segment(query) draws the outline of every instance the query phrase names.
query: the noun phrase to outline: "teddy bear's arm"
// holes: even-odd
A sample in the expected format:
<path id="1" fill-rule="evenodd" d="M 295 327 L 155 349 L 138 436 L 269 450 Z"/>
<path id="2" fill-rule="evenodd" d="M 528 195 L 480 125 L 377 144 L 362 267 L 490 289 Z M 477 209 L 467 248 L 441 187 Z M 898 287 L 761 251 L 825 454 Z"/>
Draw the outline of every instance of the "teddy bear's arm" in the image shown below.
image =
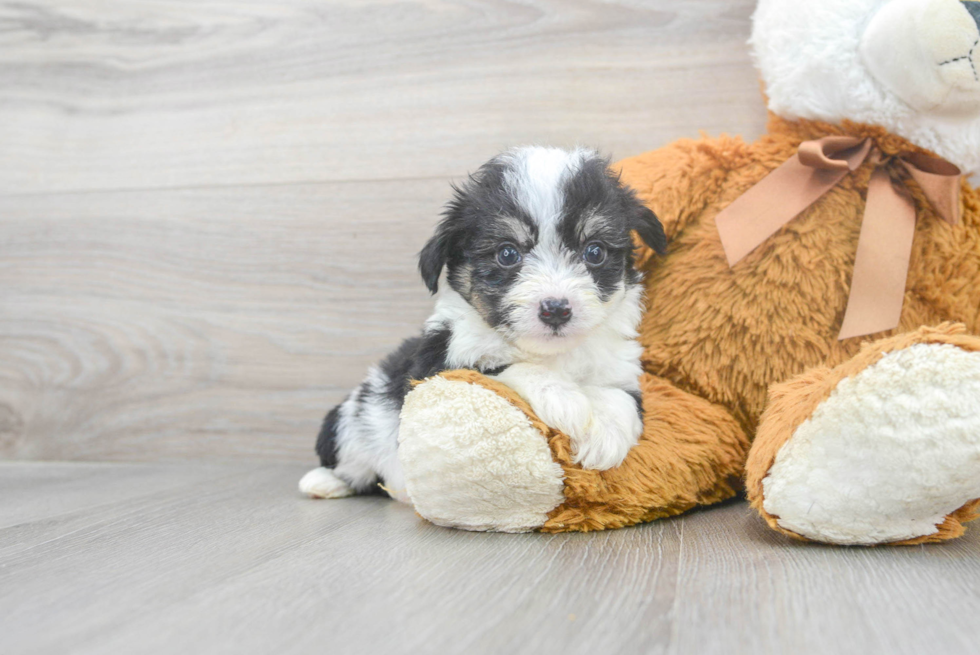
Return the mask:
<path id="1" fill-rule="evenodd" d="M 640 381 L 644 410 L 644 429 L 639 442 L 619 467 L 605 471 L 586 470 L 574 465 L 568 436 L 555 432 L 548 436 L 554 459 L 563 466 L 565 474 L 565 502 L 550 513 L 541 530 L 548 532 L 589 531 L 623 527 L 683 513 L 697 506 L 713 504 L 734 496 L 741 485 L 741 476 L 749 444 L 745 431 L 726 409 L 680 389 L 667 380 L 645 373 Z"/>
<path id="2" fill-rule="evenodd" d="M 550 532 L 587 531 L 621 527 L 681 513 L 697 506 L 718 502 L 736 494 L 749 441 L 740 425 L 725 409 L 679 389 L 666 380 L 645 374 L 640 382 L 645 415 L 643 435 L 620 466 L 605 471 L 587 470 L 576 465 L 569 437 L 543 423 L 524 400 L 503 383 L 473 371 L 448 371 L 421 383 L 407 396 L 402 415 L 399 452 L 411 498 L 419 514 L 436 524 L 466 529 L 516 532 L 539 529 Z"/>

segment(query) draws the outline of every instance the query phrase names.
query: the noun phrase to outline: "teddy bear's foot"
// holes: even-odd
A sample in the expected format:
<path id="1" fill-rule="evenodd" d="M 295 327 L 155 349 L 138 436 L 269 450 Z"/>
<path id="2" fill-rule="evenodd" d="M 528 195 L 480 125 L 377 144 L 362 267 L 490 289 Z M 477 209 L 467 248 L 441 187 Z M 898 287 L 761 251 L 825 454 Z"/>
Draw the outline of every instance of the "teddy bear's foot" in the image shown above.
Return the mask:
<path id="1" fill-rule="evenodd" d="M 980 338 L 969 336 L 961 326 L 948 325 L 903 335 L 866 345 L 854 359 L 832 370 L 818 368 L 773 389 L 746 467 L 749 499 L 773 528 L 785 533 L 827 543 L 858 545 L 938 541 L 962 535 L 964 522 L 975 518 L 980 496 Z"/>
<path id="2" fill-rule="evenodd" d="M 418 385 L 407 397 L 402 411 L 399 438 L 399 457 L 404 470 L 408 494 L 420 516 L 438 525 L 471 530 L 510 532 L 525 532 L 540 528 L 546 521 L 549 513 L 563 502 L 563 469 L 553 459 L 546 438 L 525 413 L 503 397 L 483 386 L 466 381 L 466 376 L 481 378 L 476 372 L 458 372 L 453 380 L 439 375 Z"/>

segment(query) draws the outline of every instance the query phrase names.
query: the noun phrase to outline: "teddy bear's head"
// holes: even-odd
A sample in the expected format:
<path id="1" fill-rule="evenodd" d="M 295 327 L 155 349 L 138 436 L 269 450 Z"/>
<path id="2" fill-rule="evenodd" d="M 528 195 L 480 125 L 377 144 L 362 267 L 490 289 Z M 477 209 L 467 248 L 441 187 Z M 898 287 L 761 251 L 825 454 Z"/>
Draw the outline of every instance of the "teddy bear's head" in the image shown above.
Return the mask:
<path id="1" fill-rule="evenodd" d="M 980 0 L 760 0 L 754 19 L 752 43 L 773 112 L 788 119 L 810 119 L 838 123 L 843 119 L 878 125 L 944 157 L 966 172 L 980 170 Z"/>

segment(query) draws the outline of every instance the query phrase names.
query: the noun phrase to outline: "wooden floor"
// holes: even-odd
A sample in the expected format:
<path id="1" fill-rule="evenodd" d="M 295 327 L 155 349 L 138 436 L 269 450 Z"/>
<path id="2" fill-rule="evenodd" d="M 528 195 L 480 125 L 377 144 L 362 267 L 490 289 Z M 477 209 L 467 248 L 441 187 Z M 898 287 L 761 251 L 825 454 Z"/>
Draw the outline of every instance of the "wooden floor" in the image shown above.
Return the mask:
<path id="1" fill-rule="evenodd" d="M 770 531 L 740 502 L 641 527 L 588 535 L 502 535 L 447 530 L 425 523 L 407 507 L 378 496 L 314 502 L 293 491 L 302 465 L 11 463 L 0 468 L 0 653 L 147 653 L 324 654 L 397 653 L 498 653 L 861 654 L 976 654 L 980 638 L 979 529 L 957 542 L 935 547 L 847 549 L 795 544 Z"/>

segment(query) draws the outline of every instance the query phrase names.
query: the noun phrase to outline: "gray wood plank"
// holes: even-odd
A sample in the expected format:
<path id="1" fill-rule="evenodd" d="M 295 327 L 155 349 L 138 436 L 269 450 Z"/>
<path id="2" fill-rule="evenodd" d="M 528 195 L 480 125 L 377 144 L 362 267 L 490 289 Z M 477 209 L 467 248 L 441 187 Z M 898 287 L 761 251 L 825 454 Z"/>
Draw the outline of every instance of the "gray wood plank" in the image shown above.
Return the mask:
<path id="1" fill-rule="evenodd" d="M 967 616 L 975 616 L 980 606 L 980 526 L 973 526 L 964 538 L 947 544 L 897 548 L 842 548 L 795 542 L 772 531 L 748 508 L 739 503 L 718 511 L 709 510 L 685 522 L 683 554 L 675 606 L 672 653 L 830 653 L 844 655 L 878 653 L 975 653 L 980 639 L 980 627 Z M 695 630 L 690 626 L 716 625 L 715 629 Z"/>
<path id="2" fill-rule="evenodd" d="M 0 546 L 22 546 L 2 555 L 0 570 L 0 652 L 44 652 L 49 648 L 74 651 L 87 641 L 102 641 L 115 625 L 155 611 L 267 559 L 275 559 L 292 544 L 341 525 L 378 504 L 375 498 L 334 506 L 328 515 L 321 515 L 295 491 L 295 481 L 301 470 L 296 467 L 239 467 L 216 474 L 213 466 L 205 469 L 208 474 L 167 492 L 145 495 L 136 486 L 118 502 L 42 521 L 28 548 L 22 547 L 23 529 L 0 529 Z M 39 496 L 46 495 L 46 479 L 42 472 L 30 487 Z M 121 469 L 114 467 L 103 473 L 109 478 Z M 159 465 L 174 475 L 173 466 Z"/>
<path id="3" fill-rule="evenodd" d="M 165 467 L 155 464 L 136 464 L 125 467 L 116 467 L 110 464 L 63 462 L 0 462 L 0 529 L 21 528 L 17 542 L 20 547 L 28 544 L 25 530 L 33 530 L 52 521 L 60 521 L 64 515 L 86 514 L 81 511 L 143 496 L 157 495 L 190 484 L 207 481 L 226 472 L 220 464 L 199 463 L 189 467 L 176 465 Z M 38 494 L 38 485 L 43 481 L 44 492 Z M 240 466 L 233 471 L 238 474 L 247 469 Z"/>
<path id="4" fill-rule="evenodd" d="M 431 177 L 463 174 L 503 147 L 526 142 L 596 145 L 621 157 L 700 131 L 759 133 L 766 117 L 745 44 L 753 0 L 588 0 L 472 1 L 250 0 L 229 3 L 164 0 L 150 4 L 110 0 L 27 0 L 0 5 L 0 193 L 13 194 L 79 190 Z"/>
<path id="5" fill-rule="evenodd" d="M 906 548 L 847 549 L 798 544 L 771 532 L 740 502 L 636 528 L 586 535 L 499 535 L 446 530 L 424 523 L 409 508 L 380 497 L 313 502 L 297 495 L 294 484 L 304 469 L 295 465 L 56 465 L 11 462 L 0 467 L 0 476 L 16 475 L 24 512 L 39 509 L 31 543 L 22 543 L 23 526 L 0 528 L 0 653 L 304 653 L 312 651 L 335 653 L 728 653 L 973 653 L 980 631 L 975 622 L 980 578 L 980 530 L 947 545 Z M 53 514 L 46 508 L 65 488 L 48 484 L 53 475 L 89 489 L 90 498 L 111 489 L 116 499 Z M 132 482 L 136 472 L 149 480 L 172 477 L 173 487 L 149 493 Z"/>
<path id="6" fill-rule="evenodd" d="M 311 461 L 313 441 L 324 412 L 362 378 L 368 365 L 418 330 L 433 305 L 416 271 L 416 254 L 427 238 L 450 188 L 444 181 L 389 182 L 53 195 L 0 199 L 0 431 L 0 456 L 39 459 L 175 459 L 199 457 L 248 457 Z"/>

